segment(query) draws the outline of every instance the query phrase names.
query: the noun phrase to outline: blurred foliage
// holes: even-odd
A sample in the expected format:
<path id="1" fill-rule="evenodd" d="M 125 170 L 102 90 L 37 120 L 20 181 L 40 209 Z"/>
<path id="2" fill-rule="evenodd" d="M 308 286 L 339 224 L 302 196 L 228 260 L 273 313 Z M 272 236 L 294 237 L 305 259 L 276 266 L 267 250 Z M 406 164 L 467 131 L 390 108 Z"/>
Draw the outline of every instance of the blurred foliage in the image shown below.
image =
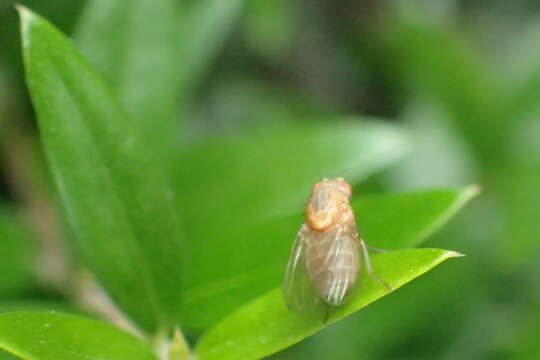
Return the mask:
<path id="1" fill-rule="evenodd" d="M 343 175 L 355 183 L 359 224 L 364 222 L 366 239 L 400 237 L 414 221 L 397 228 L 370 230 L 390 207 L 419 222 L 437 213 L 425 210 L 446 204 L 420 194 L 420 206 L 405 207 L 420 188 L 454 188 L 473 183 L 482 184 L 482 196 L 452 223 L 429 240 L 428 247 L 451 248 L 468 255 L 459 262 L 440 267 L 362 310 L 271 358 L 279 359 L 490 358 L 535 359 L 539 354 L 540 192 L 540 6 L 537 1 L 423 0 L 345 2 L 339 6 L 330 1 L 158 1 L 159 7 L 140 1 L 25 1 L 19 2 L 43 15 L 65 33 L 74 35 L 75 43 L 112 90 L 108 95 L 86 104 L 86 116 L 76 105 L 66 125 L 84 117 L 83 134 L 88 134 L 89 120 L 101 118 L 94 109 L 117 97 L 119 110 L 106 116 L 125 119 L 126 127 L 115 130 L 125 135 L 143 133 L 159 161 L 165 161 L 182 239 L 196 239 L 193 246 L 163 257 L 181 269 L 178 282 L 166 278 L 163 293 L 183 294 L 177 316 L 191 341 L 234 309 L 279 284 L 281 268 L 309 186 L 323 176 Z M 0 252 L 7 260 L 0 267 L 0 311 L 38 309 L 70 311 L 71 285 L 55 289 L 40 283 L 34 237 L 19 214 L 27 209 L 17 182 L 29 180 L 13 177 L 10 158 L 2 162 L 0 229 Z M 4 160 L 21 130 L 29 142 L 44 141 L 35 129 L 35 118 L 24 83 L 18 24 L 12 1 L 0 0 L 0 146 Z M 133 231 L 108 214 L 102 203 L 88 203 L 83 214 L 100 215 L 107 226 L 90 237 L 81 253 L 117 267 L 137 261 L 129 254 L 113 255 L 109 250 Z M 105 137 L 109 130 L 87 137 L 90 146 L 69 154 L 76 165 L 91 162 L 109 170 L 117 143 Z M 125 211 L 142 217 L 147 209 L 133 197 L 137 190 L 122 188 Z M 81 195 L 97 184 L 90 173 L 73 182 Z M 398 190 L 405 193 L 402 203 L 363 193 Z M 95 86 L 92 79 L 46 96 L 68 99 L 81 85 Z M 132 181 L 152 183 L 151 169 L 146 165 Z M 102 187 L 102 199 L 110 199 L 106 190 L 117 191 L 114 174 Z M 391 249 L 397 242 L 410 243 L 405 234 L 403 238 L 371 245 Z M 142 149 L 127 164 L 143 164 L 148 155 Z M 90 169 L 71 164 L 66 174 L 73 177 Z M 29 179 L 36 188 L 49 189 L 47 179 Z M 142 277 L 133 272 L 118 284 L 133 284 Z M 160 245 L 139 236 L 140 244 L 155 250 Z M 143 300 L 144 295 L 125 297 L 124 304 Z M 47 191 L 51 204 L 60 201 L 55 191 Z M 152 321 L 130 312 L 145 327 Z M 23 163 L 39 164 L 42 160 L 20 157 Z M 155 196 L 145 192 L 136 195 L 154 200 Z M 119 290 L 109 290 L 119 304 Z M 176 221 L 163 214 L 158 222 Z M 53 102 L 40 107 L 53 112 Z M 102 278 L 117 270 L 105 269 Z M 58 53 L 52 62 L 64 60 Z M 104 253 L 115 260 L 103 261 Z"/>
<path id="2" fill-rule="evenodd" d="M 26 292 L 30 292 L 36 281 L 35 275 L 36 271 L 35 266 L 37 257 L 35 239 L 22 219 L 16 214 L 14 210 L 4 206 L 0 208 L 0 241 L 0 254 L 2 254 L 2 260 L 0 263 L 0 273 L 2 276 L 0 279 L 0 297 L 18 296 Z"/>

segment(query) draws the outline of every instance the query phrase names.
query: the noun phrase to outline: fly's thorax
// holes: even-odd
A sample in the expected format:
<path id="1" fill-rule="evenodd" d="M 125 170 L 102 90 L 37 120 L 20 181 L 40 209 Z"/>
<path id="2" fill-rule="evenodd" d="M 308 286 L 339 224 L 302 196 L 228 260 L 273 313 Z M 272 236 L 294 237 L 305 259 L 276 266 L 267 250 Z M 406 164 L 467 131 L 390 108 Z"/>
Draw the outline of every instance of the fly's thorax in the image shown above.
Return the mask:
<path id="1" fill-rule="evenodd" d="M 334 186 L 320 186 L 314 188 L 310 197 L 306 211 L 306 222 L 313 230 L 320 231 L 326 230 L 337 223 L 344 214 L 343 212 L 348 210 L 348 196 L 342 191 Z"/>

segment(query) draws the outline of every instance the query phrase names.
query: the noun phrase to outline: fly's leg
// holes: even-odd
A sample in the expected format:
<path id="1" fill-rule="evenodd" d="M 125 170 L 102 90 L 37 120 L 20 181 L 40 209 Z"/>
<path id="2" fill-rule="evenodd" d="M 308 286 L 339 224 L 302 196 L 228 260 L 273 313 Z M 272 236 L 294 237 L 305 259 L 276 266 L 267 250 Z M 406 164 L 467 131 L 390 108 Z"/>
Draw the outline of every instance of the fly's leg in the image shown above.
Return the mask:
<path id="1" fill-rule="evenodd" d="M 326 324 L 328 319 L 329 314 L 329 310 L 330 306 L 328 303 L 325 303 L 325 312 L 323 322 L 323 324 Z"/>
<path id="2" fill-rule="evenodd" d="M 383 253 L 388 252 L 388 250 L 377 248 L 367 245 L 366 244 L 366 248 L 371 251 L 379 253 Z"/>
<path id="3" fill-rule="evenodd" d="M 368 252 L 367 246 L 362 238 L 359 238 L 360 245 L 362 250 L 362 252 L 366 266 L 367 271 L 368 275 L 378 282 L 382 285 L 390 292 L 393 290 L 385 281 L 380 278 L 374 273 Z"/>

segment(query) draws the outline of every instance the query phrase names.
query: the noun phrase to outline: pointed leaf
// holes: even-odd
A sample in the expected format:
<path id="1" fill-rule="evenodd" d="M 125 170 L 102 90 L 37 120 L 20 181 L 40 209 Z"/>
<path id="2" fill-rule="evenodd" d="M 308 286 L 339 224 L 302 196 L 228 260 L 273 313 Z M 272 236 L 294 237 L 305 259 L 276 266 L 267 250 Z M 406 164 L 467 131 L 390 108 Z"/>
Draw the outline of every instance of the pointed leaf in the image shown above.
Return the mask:
<path id="1" fill-rule="evenodd" d="M 177 272 L 179 240 L 169 185 L 133 121 L 111 96 L 109 90 L 66 38 L 44 19 L 26 9 L 21 8 L 23 48 L 28 85 L 37 114 L 42 140 L 64 209 L 78 245 L 89 265 L 117 303 L 147 329 L 155 328 L 160 323 L 171 323 L 175 317 L 179 297 Z"/>
<path id="2" fill-rule="evenodd" d="M 177 327 L 174 331 L 168 356 L 168 360 L 187 360 L 191 357 L 189 346 L 183 335 Z"/>
<path id="3" fill-rule="evenodd" d="M 28 360 L 85 360 L 89 359 L 102 360 L 128 359 L 133 360 L 152 360 L 156 359 L 149 348 L 138 339 L 110 325 L 80 316 L 51 312 L 15 312 L 11 313 L 0 314 L 0 349 L 14 355 L 18 358 Z"/>
<path id="4" fill-rule="evenodd" d="M 324 322 L 325 308 L 321 307 L 320 311 L 312 313 L 306 316 L 299 316 L 289 311 L 284 304 L 281 287 L 276 289 L 248 304 L 226 318 L 202 338 L 195 348 L 198 360 L 251 360 L 260 359 L 292 345 L 330 324 L 343 318 L 359 310 L 365 306 L 388 294 L 385 288 L 373 279 L 365 276 L 357 291 L 349 301 L 340 307 L 331 308 L 328 317 L 328 322 Z M 372 257 L 373 264 L 378 276 L 382 278 L 395 290 L 410 281 L 428 271 L 448 258 L 459 256 L 457 252 L 437 249 L 416 249 L 384 253 Z"/>
<path id="5" fill-rule="evenodd" d="M 459 190 L 439 190 L 398 194 L 390 194 L 367 196 L 352 201 L 352 206 L 357 216 L 360 234 L 368 244 L 381 249 L 391 250 L 417 246 L 450 219 L 473 197 L 480 191 L 476 185 Z"/>

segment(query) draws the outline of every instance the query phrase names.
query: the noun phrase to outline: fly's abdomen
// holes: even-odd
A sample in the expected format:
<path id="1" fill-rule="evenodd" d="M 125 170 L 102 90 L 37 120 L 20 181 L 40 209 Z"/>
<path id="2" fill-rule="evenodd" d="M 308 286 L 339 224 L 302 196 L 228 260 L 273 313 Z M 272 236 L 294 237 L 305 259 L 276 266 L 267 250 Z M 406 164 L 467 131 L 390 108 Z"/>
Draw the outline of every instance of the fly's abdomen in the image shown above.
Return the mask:
<path id="1" fill-rule="evenodd" d="M 306 249 L 306 266 L 309 275 L 320 295 L 326 302 L 332 305 L 339 305 L 346 301 L 354 288 L 359 277 L 360 265 L 359 251 L 356 236 L 338 226 L 338 227 L 321 234 L 310 241 Z"/>

